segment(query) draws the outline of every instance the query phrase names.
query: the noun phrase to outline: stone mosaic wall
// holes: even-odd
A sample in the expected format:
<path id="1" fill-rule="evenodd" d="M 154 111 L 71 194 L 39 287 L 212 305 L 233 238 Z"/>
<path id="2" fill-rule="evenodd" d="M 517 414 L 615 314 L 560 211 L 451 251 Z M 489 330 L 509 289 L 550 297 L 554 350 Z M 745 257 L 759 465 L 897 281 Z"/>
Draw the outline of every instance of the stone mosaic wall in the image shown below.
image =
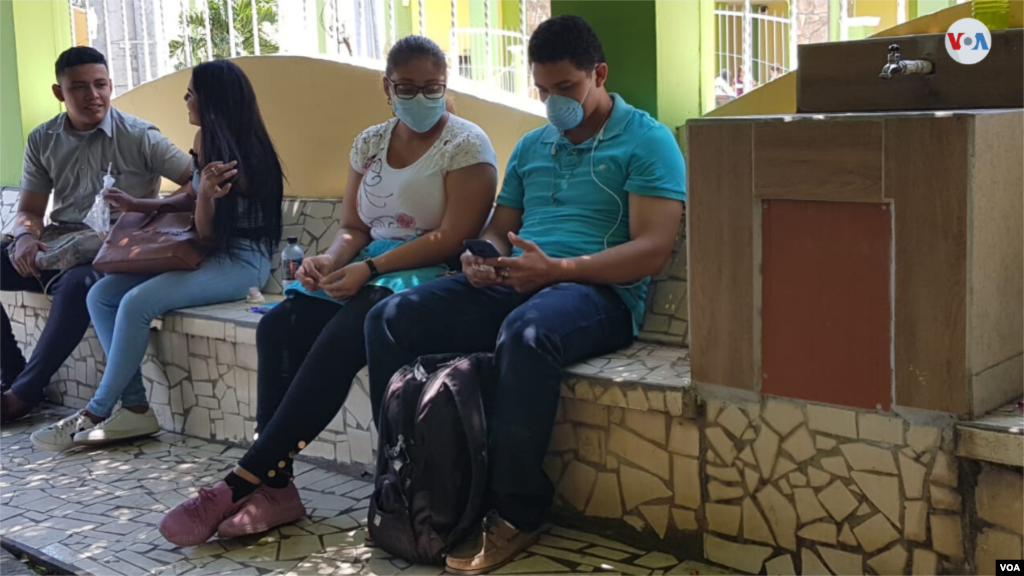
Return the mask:
<path id="1" fill-rule="evenodd" d="M 797 0 L 797 24 L 798 44 L 820 43 L 829 41 L 829 0 Z"/>
<path id="2" fill-rule="evenodd" d="M 974 573 L 981 575 L 996 575 L 996 560 L 1019 559 L 1024 558 L 1024 480 L 1021 469 L 983 464 L 977 477 L 974 496 L 973 534 L 975 538 Z"/>
<path id="3" fill-rule="evenodd" d="M 579 515 L 618 519 L 647 537 L 677 541 L 700 537 L 707 560 L 744 572 L 776 574 L 959 574 L 969 560 L 964 538 L 968 533 L 957 461 L 952 455 L 952 421 L 942 426 L 916 426 L 894 416 L 772 399 L 759 404 L 735 405 L 708 400 L 704 420 L 691 420 L 683 414 L 686 402 L 668 392 L 639 388 L 623 395 L 618 387 L 603 388 L 588 380 L 569 383 L 545 467 L 558 489 L 558 505 Z M 992 511 L 982 532 L 982 542 L 1003 544 L 1020 532 L 1019 522 L 1007 528 L 1007 516 Z"/>
<path id="4" fill-rule="evenodd" d="M 679 390 L 642 386 L 623 387 L 610 382 L 602 385 L 591 379 L 573 378 L 562 388 L 563 401 L 558 411 L 549 453 L 544 462 L 545 469 L 557 488 L 556 503 L 590 517 L 620 519 L 638 532 L 645 532 L 662 540 L 670 529 L 693 532 L 698 530 L 703 498 L 700 477 L 701 433 L 696 421 L 682 417 L 685 412 L 695 412 L 690 393 Z"/>
<path id="5" fill-rule="evenodd" d="M 975 481 L 969 467 L 961 472 L 952 454 L 952 426 L 919 426 L 894 416 L 772 399 L 756 404 L 729 404 L 709 399 L 702 418 L 696 393 L 689 386 L 689 363 L 686 349 L 639 344 L 629 350 L 574 366 L 565 384 L 545 468 L 557 486 L 556 505 L 581 516 L 621 522 L 621 528 L 672 546 L 680 540 L 699 542 L 708 560 L 743 572 L 777 574 L 921 574 L 994 573 L 994 559 L 1021 557 L 1024 547 L 1021 470 L 982 464 Z M 172 314 L 156 324 L 143 370 L 148 395 L 164 429 L 245 446 L 253 440 L 256 399 L 255 323 L 258 319 L 236 303 Z M 372 461 L 375 439 L 364 372 L 358 376 L 347 404 L 321 436 L 304 450 L 304 455 L 362 467 Z M 651 290 L 644 339 L 678 346 L 687 337 L 685 231 L 681 228 L 673 261 Z M 48 389 L 52 401 L 81 408 L 93 394 L 105 364 L 104 353 L 91 329 Z M 340 202 L 289 200 L 285 206 L 286 235 L 297 235 L 310 254 L 323 250 L 337 228 Z M 16 336 L 30 354 L 48 315 L 48 299 L 35 294 L 3 294 Z M 3 218 L 11 215 L 17 195 L 3 192 Z"/>
<path id="6" fill-rule="evenodd" d="M 709 402 L 706 419 L 705 490 L 707 494 L 705 552 L 710 560 L 756 574 L 764 563 L 769 574 L 813 573 L 860 574 L 870 571 L 879 574 L 960 574 L 965 562 L 963 512 L 956 459 L 952 455 L 952 423 L 939 427 L 910 425 L 899 417 L 770 399 L 761 405 L 742 407 Z"/>
<path id="7" fill-rule="evenodd" d="M 689 346 L 688 315 L 687 268 L 685 213 L 682 224 L 679 229 L 672 257 L 665 270 L 652 281 L 647 300 L 646 312 L 640 336 L 641 340 L 672 346 Z"/>
<path id="8" fill-rule="evenodd" d="M 952 422 L 922 426 L 892 416 L 775 399 L 756 404 L 730 404 L 707 399 L 701 416 L 701 401 L 690 385 L 686 350 L 639 344 L 631 349 L 573 367 L 565 384 L 545 468 L 557 487 L 556 506 L 575 515 L 600 519 L 673 550 L 682 542 L 699 543 L 709 561 L 748 573 L 929 574 L 987 573 L 992 558 L 1020 556 L 1022 527 L 1020 470 L 985 465 L 973 493 L 970 469 L 960 470 L 952 452 Z M 256 395 L 255 318 L 235 304 L 170 315 L 153 334 L 143 371 L 150 398 L 163 428 L 200 438 L 222 440 L 244 446 L 252 441 Z M 360 374 L 345 409 L 302 454 L 361 467 L 372 460 L 375 439 L 364 375 Z M 78 408 L 91 396 L 106 361 L 91 331 L 57 377 L 50 393 L 55 401 Z M 18 336 L 32 344 L 48 313 L 37 295 L 4 295 Z"/>
<path id="9" fill-rule="evenodd" d="M 9 233 L 13 227 L 14 217 L 16 213 L 19 194 L 17 190 L 12 188 L 3 188 L 0 192 L 0 233 Z"/>
<path id="10" fill-rule="evenodd" d="M 280 268 L 280 251 L 285 247 L 287 238 L 291 236 L 297 237 L 300 245 L 307 256 L 320 254 L 329 247 L 338 231 L 342 208 L 342 200 L 317 200 L 288 198 L 283 201 L 283 224 L 281 248 L 272 260 L 272 277 L 265 288 L 265 292 L 279 295 L 282 291 L 282 274 Z"/>
<path id="11" fill-rule="evenodd" d="M 255 330 L 259 318 L 242 303 L 229 303 L 182 311 L 154 322 L 149 348 L 142 370 L 150 401 L 164 430 L 245 445 L 253 440 L 257 396 Z M 615 379 L 644 384 L 652 398 L 642 405 L 654 405 L 678 414 L 695 412 L 693 394 L 685 389 L 689 382 L 689 366 L 686 348 L 670 349 L 639 343 L 631 348 L 571 368 L 577 381 L 609 381 Z M 344 408 L 319 438 L 305 449 L 303 454 L 345 464 L 364 465 L 371 462 L 376 442 L 365 369 L 359 373 Z M 92 328 L 56 375 L 47 391 L 51 402 L 82 409 L 93 395 L 105 368 L 105 355 Z M 1 297 L 11 317 L 13 330 L 26 355 L 32 354 L 49 314 L 49 301 L 45 296 L 29 293 L 6 293 Z M 634 407 L 637 401 L 635 394 L 643 388 L 637 384 L 624 384 L 602 400 L 614 404 L 629 398 Z"/>
<path id="12" fill-rule="evenodd" d="M 255 343 L 255 323 L 258 318 L 236 305 L 223 305 L 232 308 L 239 319 L 248 316 L 247 322 L 174 315 L 165 317 L 159 330 L 151 330 L 149 350 L 141 370 L 149 399 L 163 429 L 199 438 L 219 440 L 245 446 L 252 442 L 255 429 L 257 357 Z M 372 421 L 365 369 L 357 376 L 345 406 L 317 439 L 304 448 L 303 455 L 361 467 L 372 462 L 376 436 Z M 83 341 L 64 364 L 47 389 L 49 399 L 58 404 L 76 408 L 83 408 L 94 393 L 105 367 L 105 355 L 95 334 L 91 328 Z M 49 313 L 45 297 L 33 294 L 4 294 L 4 304 L 11 316 L 13 330 L 27 355 L 33 350 Z M 227 314 L 213 307 L 215 313 Z"/>

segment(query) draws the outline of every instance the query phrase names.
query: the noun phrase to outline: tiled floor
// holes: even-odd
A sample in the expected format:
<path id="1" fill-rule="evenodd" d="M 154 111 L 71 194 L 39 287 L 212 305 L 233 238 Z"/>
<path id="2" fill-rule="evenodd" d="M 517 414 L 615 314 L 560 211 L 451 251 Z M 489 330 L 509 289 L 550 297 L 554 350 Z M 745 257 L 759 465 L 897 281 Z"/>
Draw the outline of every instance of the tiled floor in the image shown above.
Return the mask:
<path id="1" fill-rule="evenodd" d="M 365 520 L 371 484 L 304 463 L 296 463 L 297 480 L 311 518 L 256 538 L 213 542 L 195 548 L 178 548 L 162 539 L 156 527 L 165 511 L 221 478 L 243 452 L 238 449 L 168 433 L 128 445 L 58 455 L 34 450 L 28 438 L 32 430 L 69 412 L 62 408 L 49 408 L 28 420 L 3 428 L 0 477 L 0 537 L 34 549 L 54 559 L 97 576 L 149 574 L 174 576 L 296 574 L 388 574 L 441 574 L 439 567 L 413 566 L 365 544 Z M 655 552 L 646 552 L 596 535 L 550 526 L 534 548 L 497 573 L 510 574 L 544 573 L 699 574 L 721 573 L 712 567 Z"/>

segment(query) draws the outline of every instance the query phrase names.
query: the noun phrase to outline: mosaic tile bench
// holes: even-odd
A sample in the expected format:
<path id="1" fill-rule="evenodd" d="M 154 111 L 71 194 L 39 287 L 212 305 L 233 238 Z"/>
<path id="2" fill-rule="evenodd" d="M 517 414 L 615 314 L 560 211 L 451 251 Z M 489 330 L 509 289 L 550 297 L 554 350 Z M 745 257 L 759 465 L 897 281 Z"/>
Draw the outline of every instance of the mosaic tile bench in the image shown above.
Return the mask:
<path id="1" fill-rule="evenodd" d="M 244 446 L 252 441 L 256 403 L 256 370 L 255 329 L 259 319 L 243 302 L 176 311 L 154 322 L 148 354 L 143 366 L 144 382 L 163 429 L 205 439 L 221 440 Z M 562 450 L 558 458 L 569 458 L 564 447 L 581 448 L 583 458 L 593 458 L 587 447 L 589 442 L 599 443 L 592 448 L 603 452 L 605 441 L 581 427 L 580 440 L 565 444 L 565 431 L 572 432 L 573 422 L 595 423 L 608 410 L 636 409 L 660 413 L 665 418 L 697 415 L 698 405 L 689 383 L 687 332 L 685 233 L 682 227 L 671 262 L 652 285 L 641 342 L 619 353 L 593 359 L 568 369 L 554 447 Z M 358 376 L 346 405 L 321 436 L 304 450 L 302 455 L 354 468 L 353 472 L 363 471 L 372 460 L 376 444 L 364 371 Z M 75 408 L 83 407 L 93 395 L 105 365 L 104 354 L 92 329 L 55 378 L 47 393 L 54 403 Z M 309 254 L 321 251 L 332 239 L 341 207 L 338 201 L 286 200 L 284 236 L 297 236 Z M 49 301 L 39 294 L 2 294 L 17 338 L 31 354 L 49 312 Z M 271 299 L 282 290 L 277 273 L 279 259 L 274 260 L 275 278 L 263 289 Z M 9 220 L 16 197 L 4 190 L 3 216 Z M 613 435 L 613 448 L 619 450 L 619 435 Z M 554 464 L 548 463 L 548 469 L 554 474 Z"/>
<path id="2" fill-rule="evenodd" d="M 741 572 L 777 574 L 947 574 L 992 572 L 994 558 L 1022 557 L 1024 530 L 1020 444 L 1024 422 L 1017 411 L 970 424 L 926 412 L 877 413 L 733 392 L 690 382 L 687 336 L 685 250 L 679 251 L 652 291 L 642 341 L 626 350 L 568 368 L 545 468 L 557 487 L 554 515 L 562 523 L 616 535 L 621 540 L 691 558 L 703 558 Z M 240 303 L 177 311 L 164 317 L 153 332 L 143 372 L 151 400 L 165 430 L 246 446 L 252 439 L 256 394 L 255 316 Z M 362 470 L 372 459 L 377 436 L 372 426 L 365 374 L 360 375 L 343 410 L 302 455 Z M 81 407 L 93 393 L 105 360 L 91 330 L 51 386 L 51 399 L 66 406 Z M 30 351 L 49 311 L 45 298 L 29 294 L 4 294 L 17 336 Z M 305 245 L 318 247 L 333 232 L 307 229 L 335 218 L 335 208 L 295 206 L 289 219 Z"/>
<path id="3" fill-rule="evenodd" d="M 840 574 L 983 573 L 994 558 L 1020 557 L 1024 530 L 1020 496 L 1024 490 L 1019 461 L 1009 456 L 1020 437 L 1012 435 L 1001 452 L 987 458 L 956 452 L 967 448 L 964 429 L 1020 431 L 1024 420 L 1016 410 L 976 423 L 962 423 L 928 414 L 882 414 L 772 398 L 724 398 L 717 390 L 689 384 L 688 350 L 639 342 L 627 350 L 569 368 L 561 393 L 563 398 L 545 467 L 557 487 L 555 517 L 561 522 L 615 535 L 626 542 L 706 560 L 743 572 Z M 152 335 L 150 350 L 142 373 L 163 428 L 198 438 L 221 440 L 245 447 L 252 439 L 255 404 L 255 328 L 258 318 L 239 303 L 178 311 L 165 317 Z M 372 460 L 376 437 L 371 421 L 365 374 L 361 374 L 345 407 L 324 433 L 302 454 L 362 470 Z M 91 331 L 52 386 L 51 399 L 66 406 L 82 406 L 92 393 L 105 359 Z M 46 302 L 33 295 L 14 295 L 11 311 L 30 344 L 46 317 Z"/>

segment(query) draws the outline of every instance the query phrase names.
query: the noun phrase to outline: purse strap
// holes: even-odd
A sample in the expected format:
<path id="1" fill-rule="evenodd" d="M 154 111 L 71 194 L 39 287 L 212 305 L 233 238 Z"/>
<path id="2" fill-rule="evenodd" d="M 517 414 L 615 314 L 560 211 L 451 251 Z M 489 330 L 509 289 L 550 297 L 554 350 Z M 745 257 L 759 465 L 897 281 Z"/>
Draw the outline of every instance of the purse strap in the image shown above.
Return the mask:
<path id="1" fill-rule="evenodd" d="M 151 212 L 147 218 L 139 225 L 139 229 L 144 228 L 153 222 L 159 215 L 164 214 L 184 212 L 184 211 L 174 209 L 174 206 L 167 204 L 162 204 L 155 211 Z M 194 213 L 193 211 L 192 223 L 192 227 L 195 227 L 194 218 Z"/>

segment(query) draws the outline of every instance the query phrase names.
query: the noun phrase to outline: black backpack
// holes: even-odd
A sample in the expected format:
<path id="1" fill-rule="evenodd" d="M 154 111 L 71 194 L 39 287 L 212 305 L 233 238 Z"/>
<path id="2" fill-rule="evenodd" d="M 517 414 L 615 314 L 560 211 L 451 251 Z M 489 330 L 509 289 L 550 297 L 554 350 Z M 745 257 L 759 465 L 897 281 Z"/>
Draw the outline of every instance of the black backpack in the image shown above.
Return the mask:
<path id="1" fill-rule="evenodd" d="M 482 392 L 494 378 L 495 371 L 492 354 L 476 354 L 468 356 L 426 356 L 395 374 L 386 393 L 379 420 L 379 442 L 375 475 L 375 489 L 370 502 L 368 528 L 375 545 L 395 556 L 412 563 L 441 564 L 447 553 L 479 525 L 487 472 L 487 436 Z"/>

